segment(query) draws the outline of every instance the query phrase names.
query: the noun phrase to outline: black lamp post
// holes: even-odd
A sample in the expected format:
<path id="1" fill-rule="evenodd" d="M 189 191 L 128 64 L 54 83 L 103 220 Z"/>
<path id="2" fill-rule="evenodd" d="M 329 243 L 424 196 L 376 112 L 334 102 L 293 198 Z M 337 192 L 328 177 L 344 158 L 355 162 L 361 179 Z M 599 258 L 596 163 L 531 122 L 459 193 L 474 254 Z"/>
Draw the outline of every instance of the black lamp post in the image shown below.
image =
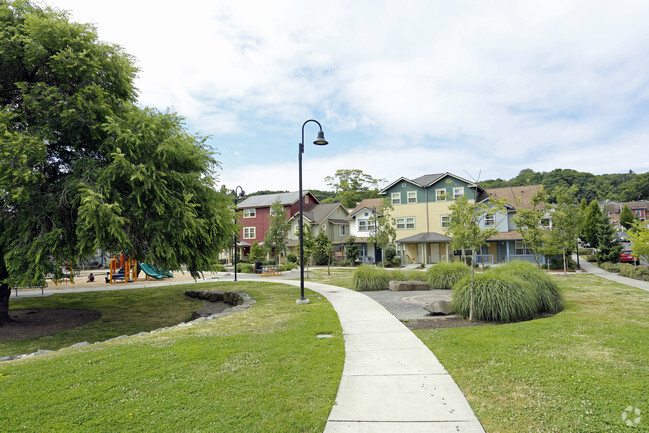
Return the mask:
<path id="1" fill-rule="evenodd" d="M 232 192 L 234 197 L 235 211 L 235 225 L 237 222 L 237 213 L 236 205 L 240 199 L 244 198 L 245 193 L 241 186 L 237 186 Z M 237 235 L 238 229 L 234 235 L 234 260 L 233 258 L 234 266 L 234 281 L 237 282 L 237 241 Z"/>
<path id="2" fill-rule="evenodd" d="M 313 143 L 316 145 L 327 145 L 328 143 L 325 138 L 320 123 L 313 119 L 305 121 L 302 127 L 302 139 L 299 145 L 299 198 L 300 202 L 299 207 L 299 228 L 300 250 L 300 281 L 301 297 L 295 302 L 300 303 L 309 303 L 309 300 L 304 297 L 304 256 L 303 233 L 303 200 L 302 193 L 303 195 L 302 186 L 302 156 L 304 152 L 304 129 L 306 124 L 310 122 L 316 123 L 319 127 L 319 131 L 316 139 Z"/>

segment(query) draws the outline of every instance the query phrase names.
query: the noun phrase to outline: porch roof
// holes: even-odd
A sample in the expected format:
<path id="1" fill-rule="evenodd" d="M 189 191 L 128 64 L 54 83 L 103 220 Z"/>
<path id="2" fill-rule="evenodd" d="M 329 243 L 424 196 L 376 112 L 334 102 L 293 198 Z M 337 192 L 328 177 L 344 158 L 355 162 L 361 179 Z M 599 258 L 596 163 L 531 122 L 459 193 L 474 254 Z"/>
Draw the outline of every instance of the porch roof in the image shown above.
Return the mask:
<path id="1" fill-rule="evenodd" d="M 451 238 L 441 234 L 434 232 L 427 232 L 425 233 L 421 233 L 408 237 L 396 240 L 396 242 L 401 243 L 429 243 L 450 242 Z"/>
<path id="2" fill-rule="evenodd" d="M 521 240 L 523 239 L 521 235 L 518 231 L 510 231 L 506 232 L 502 232 L 488 238 L 487 241 L 496 241 L 517 240 Z"/>

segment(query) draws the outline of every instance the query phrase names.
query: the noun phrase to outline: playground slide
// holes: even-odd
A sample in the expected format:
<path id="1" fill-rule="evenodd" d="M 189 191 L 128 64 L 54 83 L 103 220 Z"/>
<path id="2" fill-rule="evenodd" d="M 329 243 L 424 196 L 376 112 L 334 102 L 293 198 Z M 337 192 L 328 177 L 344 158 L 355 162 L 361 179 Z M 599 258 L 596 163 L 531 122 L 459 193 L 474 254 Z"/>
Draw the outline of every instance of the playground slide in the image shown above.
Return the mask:
<path id="1" fill-rule="evenodd" d="M 147 275 L 152 278 L 161 279 L 167 277 L 173 278 L 173 275 L 169 272 L 163 271 L 153 265 L 146 263 L 138 263 L 138 267 Z"/>

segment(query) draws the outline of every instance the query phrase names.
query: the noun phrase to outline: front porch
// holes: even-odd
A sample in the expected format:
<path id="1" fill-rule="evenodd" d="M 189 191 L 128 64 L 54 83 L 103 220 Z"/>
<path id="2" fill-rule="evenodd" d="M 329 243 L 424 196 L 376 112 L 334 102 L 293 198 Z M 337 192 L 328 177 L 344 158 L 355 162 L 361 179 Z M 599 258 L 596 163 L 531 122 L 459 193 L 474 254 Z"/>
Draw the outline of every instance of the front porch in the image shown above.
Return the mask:
<path id="1" fill-rule="evenodd" d="M 449 237 L 433 232 L 427 232 L 404 238 L 397 240 L 397 254 L 400 255 L 402 265 L 413 264 L 431 264 L 448 261 L 451 253 L 449 244 L 451 240 Z"/>

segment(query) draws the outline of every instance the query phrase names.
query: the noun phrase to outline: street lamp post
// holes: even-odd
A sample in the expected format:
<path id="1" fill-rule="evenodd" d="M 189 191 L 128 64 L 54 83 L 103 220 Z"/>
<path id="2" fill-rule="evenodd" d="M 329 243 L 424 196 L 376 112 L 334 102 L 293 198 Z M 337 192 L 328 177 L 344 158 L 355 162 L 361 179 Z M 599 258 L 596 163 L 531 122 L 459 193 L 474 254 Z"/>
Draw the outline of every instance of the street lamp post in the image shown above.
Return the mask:
<path id="1" fill-rule="evenodd" d="M 241 186 L 237 186 L 232 192 L 234 197 L 235 211 L 235 224 L 237 223 L 237 219 L 236 206 L 240 199 L 244 198 L 245 193 Z M 237 230 L 234 235 L 234 257 L 233 261 L 234 265 L 234 281 L 237 282 L 237 241 Z"/>
<path id="2" fill-rule="evenodd" d="M 301 141 L 299 145 L 299 154 L 298 158 L 299 164 L 299 227 L 300 253 L 300 283 L 301 297 L 295 302 L 304 304 L 309 303 L 309 300 L 305 298 L 304 293 L 304 251 L 303 236 L 304 232 L 303 227 L 303 206 L 302 171 L 302 156 L 304 152 L 304 129 L 307 123 L 312 122 L 316 123 L 319 127 L 319 131 L 316 139 L 313 143 L 316 145 L 327 145 L 328 143 L 325 138 L 322 128 L 319 122 L 313 119 L 305 121 L 302 127 L 302 132 Z"/>

